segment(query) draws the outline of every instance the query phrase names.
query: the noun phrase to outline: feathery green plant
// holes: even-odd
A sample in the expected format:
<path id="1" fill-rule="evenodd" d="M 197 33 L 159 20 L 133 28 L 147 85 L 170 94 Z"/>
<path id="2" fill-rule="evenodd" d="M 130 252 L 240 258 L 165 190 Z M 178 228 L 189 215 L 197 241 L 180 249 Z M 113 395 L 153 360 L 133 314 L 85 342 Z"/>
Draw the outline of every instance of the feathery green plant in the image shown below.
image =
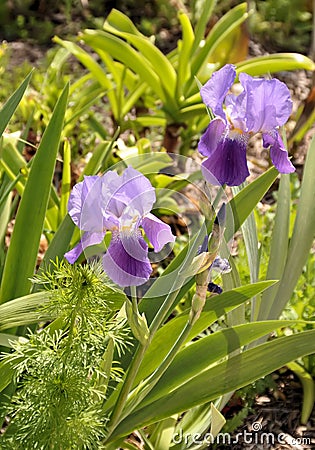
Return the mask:
<path id="1" fill-rule="evenodd" d="M 118 383 L 123 375 L 123 371 L 115 357 L 119 357 L 130 345 L 130 332 L 123 317 L 118 316 L 117 311 L 125 299 L 125 295 L 111 284 L 99 264 L 74 266 L 64 263 L 54 265 L 53 270 L 37 275 L 33 280 L 45 287 L 49 293 L 49 302 L 42 307 L 56 318 L 54 322 L 34 333 L 29 332 L 27 342 L 12 342 L 14 352 L 7 355 L 3 361 L 13 367 L 18 388 L 7 411 L 11 419 L 3 440 L 18 449 L 49 448 L 99 448 L 98 443 L 105 434 L 108 417 L 102 411 L 103 403 L 112 391 L 112 383 Z"/>

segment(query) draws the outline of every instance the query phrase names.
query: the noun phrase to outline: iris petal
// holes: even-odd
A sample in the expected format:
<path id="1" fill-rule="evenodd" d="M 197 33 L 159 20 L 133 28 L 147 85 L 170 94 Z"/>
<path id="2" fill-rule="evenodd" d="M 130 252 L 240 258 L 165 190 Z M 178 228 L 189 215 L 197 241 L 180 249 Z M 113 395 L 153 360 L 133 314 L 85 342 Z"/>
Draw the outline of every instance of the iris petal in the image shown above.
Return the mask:
<path id="1" fill-rule="evenodd" d="M 241 73 L 239 77 L 246 94 L 246 104 L 247 102 L 246 112 L 247 130 L 255 133 L 260 131 L 265 132 L 270 131 L 276 127 L 284 125 L 287 121 L 292 111 L 292 102 L 289 90 L 285 84 L 276 79 L 268 80 L 260 78 L 253 78 L 247 74 Z"/>
<path id="2" fill-rule="evenodd" d="M 149 279 L 152 269 L 147 254 L 147 245 L 141 235 L 133 238 L 133 244 L 138 250 L 134 252 L 126 251 L 126 242 L 123 242 L 119 237 L 113 238 L 106 253 L 103 258 L 103 266 L 105 271 L 112 280 L 121 287 L 141 285 Z"/>
<path id="3" fill-rule="evenodd" d="M 212 110 L 215 115 L 220 117 L 225 120 L 226 115 L 223 110 L 223 103 L 227 93 L 231 87 L 234 81 L 236 74 L 235 68 L 232 64 L 227 64 L 218 71 L 214 72 L 211 77 L 205 85 L 201 88 L 200 92 L 203 102 Z"/>
<path id="4" fill-rule="evenodd" d="M 141 216 L 147 213 L 151 210 L 156 198 L 155 191 L 150 182 L 143 174 L 129 166 L 125 170 L 120 177 L 115 171 L 109 171 L 104 174 L 102 178 L 102 192 L 103 202 L 102 207 L 103 213 L 109 211 L 117 217 L 120 217 L 123 213 L 126 206 L 128 206 L 138 211 Z"/>
<path id="5" fill-rule="evenodd" d="M 169 225 L 166 224 L 152 214 L 150 213 L 142 220 L 141 224 L 144 230 L 146 235 L 153 246 L 155 252 L 159 252 L 163 248 L 165 244 L 170 242 L 174 242 L 175 238 L 172 233 Z"/>
<path id="6" fill-rule="evenodd" d="M 226 184 L 230 186 L 237 186 L 244 182 L 249 174 L 246 158 L 246 147 L 247 143 L 245 139 L 234 139 L 226 138 L 221 140 L 212 155 L 202 163 L 202 173 L 205 179 L 211 183 L 216 185 L 221 184 L 221 185 Z"/>
<path id="7" fill-rule="evenodd" d="M 226 125 L 221 118 L 217 118 L 212 120 L 208 126 L 205 132 L 201 137 L 198 144 L 198 150 L 203 156 L 210 157 L 214 152 L 218 146 L 220 142 L 228 132 L 229 130 Z"/>
<path id="8" fill-rule="evenodd" d="M 97 176 L 86 176 L 83 181 L 74 186 L 69 198 L 68 207 L 69 214 L 74 222 L 81 230 L 90 231 L 98 231 L 102 230 L 102 215 L 99 207 L 98 209 L 96 203 L 100 201 L 101 187 L 101 179 Z"/>
<path id="9" fill-rule="evenodd" d="M 272 134 L 263 133 L 263 146 L 267 149 L 270 145 L 270 156 L 272 161 L 274 165 L 280 173 L 291 173 L 295 171 L 294 167 L 289 159 L 287 151 L 281 138 L 277 130 L 274 130 Z"/>
<path id="10" fill-rule="evenodd" d="M 119 190 L 120 193 L 123 193 L 128 200 L 128 205 L 138 211 L 141 216 L 145 215 L 150 212 L 156 199 L 155 190 L 152 186 L 149 180 L 141 173 L 129 166 L 124 172 L 122 176 L 122 184 Z"/>
<path id="11" fill-rule="evenodd" d="M 98 244 L 102 242 L 105 235 L 105 232 L 98 233 L 96 232 L 85 232 L 82 237 L 79 243 L 71 250 L 64 255 L 68 262 L 72 264 L 76 261 L 82 252 L 89 246 Z"/>

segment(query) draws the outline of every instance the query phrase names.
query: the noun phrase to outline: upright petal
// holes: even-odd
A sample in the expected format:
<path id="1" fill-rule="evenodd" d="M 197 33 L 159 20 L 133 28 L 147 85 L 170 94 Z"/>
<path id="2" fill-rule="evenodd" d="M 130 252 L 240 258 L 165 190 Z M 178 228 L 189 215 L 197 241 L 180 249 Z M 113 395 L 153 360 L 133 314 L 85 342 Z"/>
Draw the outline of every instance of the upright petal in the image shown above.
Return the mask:
<path id="1" fill-rule="evenodd" d="M 86 176 L 83 181 L 74 186 L 70 195 L 68 205 L 68 212 L 74 223 L 81 229 L 87 231 L 98 231 L 102 229 L 102 217 L 100 209 L 96 207 L 96 203 L 100 196 L 100 177 L 96 176 Z"/>
<path id="2" fill-rule="evenodd" d="M 223 110 L 223 103 L 227 93 L 231 87 L 234 81 L 236 74 L 235 68 L 232 64 L 227 64 L 219 70 L 213 73 L 211 77 L 205 85 L 201 88 L 200 92 L 203 102 L 212 110 L 215 115 L 220 117 L 225 120 L 225 114 Z"/>
<path id="3" fill-rule="evenodd" d="M 148 179 L 143 174 L 129 166 L 123 173 L 123 181 L 121 189 L 129 199 L 129 206 L 133 207 L 139 212 L 141 216 L 148 214 L 151 210 L 156 199 L 155 190 Z"/>
<path id="4" fill-rule="evenodd" d="M 246 92 L 244 91 L 239 94 L 240 95 L 228 94 L 226 97 L 225 103 L 226 107 L 226 113 L 230 120 L 234 128 L 237 128 L 245 132 L 246 132 L 247 128 L 247 99 Z"/>
<path id="5" fill-rule="evenodd" d="M 234 139 L 226 138 L 221 140 L 212 155 L 202 163 L 202 174 L 206 180 L 215 185 L 222 185 L 226 184 L 230 186 L 237 186 L 244 182 L 249 174 L 246 158 L 246 150 L 247 142 L 243 135 L 238 139 Z"/>
<path id="6" fill-rule="evenodd" d="M 144 218 L 143 217 L 141 224 L 149 240 L 153 246 L 155 252 L 159 252 L 163 248 L 166 243 L 173 242 L 175 241 L 175 236 L 172 234 L 170 226 L 166 224 L 159 219 L 155 216 L 150 213 Z"/>
<path id="7" fill-rule="evenodd" d="M 79 243 L 71 250 L 64 255 L 68 262 L 72 264 L 77 260 L 80 255 L 88 246 L 95 245 L 101 243 L 105 235 L 105 232 L 101 233 L 91 232 L 93 233 L 85 232 L 82 237 Z"/>
<path id="8" fill-rule="evenodd" d="M 272 161 L 274 165 L 280 173 L 291 173 L 295 171 L 295 169 L 288 157 L 288 154 L 283 142 L 277 130 L 273 130 L 273 132 L 268 134 L 264 133 L 263 136 L 263 146 L 267 149 L 270 145 L 270 156 Z"/>
<path id="9" fill-rule="evenodd" d="M 289 90 L 285 84 L 276 79 L 268 80 L 260 78 L 253 78 L 247 74 L 241 73 L 239 78 L 241 83 L 245 90 L 247 106 L 246 111 L 247 130 L 255 133 L 260 131 L 267 132 L 278 126 L 284 125 L 290 116 L 292 109 L 292 102 Z"/>
<path id="10" fill-rule="evenodd" d="M 108 249 L 103 258 L 103 266 L 105 271 L 112 280 L 121 287 L 141 285 L 149 279 L 152 269 L 147 254 L 147 245 L 141 235 L 133 237 L 133 243 L 135 251 L 131 253 L 130 248 L 126 251 L 126 243 L 121 240 L 119 236 L 113 237 Z M 130 241 L 127 247 L 130 247 Z"/>
<path id="11" fill-rule="evenodd" d="M 128 199 L 122 194 L 119 194 L 119 190 L 121 187 L 122 181 L 122 177 L 115 171 L 108 170 L 110 171 L 105 172 L 101 178 L 102 180 L 102 210 L 103 214 L 108 214 L 108 210 L 112 214 L 117 218 L 120 217 L 125 207 L 128 203 Z"/>
<path id="12" fill-rule="evenodd" d="M 122 215 L 126 206 L 136 209 L 141 217 L 146 214 L 151 210 L 156 198 L 155 191 L 150 182 L 143 174 L 129 166 L 123 173 L 121 177 L 115 172 L 110 171 L 104 174 L 103 178 L 104 188 L 103 186 L 104 208 L 108 211 L 112 211 L 118 218 Z"/>

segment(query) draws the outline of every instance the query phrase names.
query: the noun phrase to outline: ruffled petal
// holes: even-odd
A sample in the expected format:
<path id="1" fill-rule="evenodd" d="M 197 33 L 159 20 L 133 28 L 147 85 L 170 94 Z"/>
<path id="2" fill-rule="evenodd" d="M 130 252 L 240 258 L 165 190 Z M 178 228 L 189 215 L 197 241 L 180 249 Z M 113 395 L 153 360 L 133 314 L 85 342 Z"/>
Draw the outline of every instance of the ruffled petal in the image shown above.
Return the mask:
<path id="1" fill-rule="evenodd" d="M 198 144 L 198 150 L 203 156 L 210 157 L 215 151 L 218 146 L 220 141 L 227 135 L 229 129 L 221 118 L 217 118 L 212 120 L 208 126 L 205 132 L 201 137 Z"/>
<path id="2" fill-rule="evenodd" d="M 107 211 L 112 211 L 118 218 L 122 215 L 126 206 L 137 210 L 140 216 L 147 214 L 151 210 L 156 198 L 155 191 L 150 182 L 143 174 L 129 166 L 123 172 L 122 176 L 117 175 L 117 173 L 110 171 L 104 174 L 103 179 L 104 186 L 103 189 L 103 195 L 105 199 L 103 208 Z"/>
<path id="3" fill-rule="evenodd" d="M 287 151 L 281 138 L 277 130 L 273 130 L 273 134 L 263 134 L 263 144 L 264 148 L 268 148 L 270 145 L 270 155 L 272 162 L 277 169 L 281 173 L 291 173 L 295 171 L 294 167 L 289 159 Z"/>
<path id="4" fill-rule="evenodd" d="M 272 131 L 275 127 L 284 125 L 287 121 L 292 111 L 292 102 L 289 90 L 285 84 L 276 79 L 268 80 L 260 78 L 253 78 L 245 73 L 241 73 L 239 78 L 246 94 L 245 98 L 247 103 L 246 112 L 247 131 L 255 133 L 260 131 L 265 132 Z"/>
<path id="5" fill-rule="evenodd" d="M 71 250 L 64 255 L 68 262 L 72 264 L 76 261 L 82 252 L 89 246 L 98 244 L 102 242 L 105 235 L 105 232 L 99 233 L 94 232 L 90 233 L 89 232 L 85 232 L 82 237 L 79 243 Z"/>
<path id="6" fill-rule="evenodd" d="M 205 85 L 201 88 L 200 92 L 203 102 L 212 110 L 215 115 L 221 117 L 224 121 L 226 116 L 223 110 L 223 103 L 227 93 L 231 87 L 234 81 L 236 74 L 235 68 L 232 64 L 227 64 L 219 70 L 213 73 L 211 77 Z"/>
<path id="7" fill-rule="evenodd" d="M 138 171 L 129 166 L 123 173 L 123 182 L 121 190 L 128 196 L 129 200 L 128 204 L 133 208 L 139 212 L 141 216 L 148 214 L 151 210 L 156 199 L 155 190 L 148 179 L 144 175 Z"/>
<path id="8" fill-rule="evenodd" d="M 108 211 L 117 218 L 120 217 L 125 207 L 128 203 L 128 199 L 124 195 L 119 193 L 122 181 L 122 177 L 115 171 L 108 170 L 110 171 L 105 172 L 101 178 L 102 180 L 102 211 L 103 215 L 108 214 Z"/>
<path id="9" fill-rule="evenodd" d="M 215 185 L 222 185 L 226 184 L 230 186 L 237 186 L 244 182 L 249 174 L 246 158 L 246 150 L 247 142 L 244 136 L 242 136 L 238 139 L 234 139 L 226 138 L 220 141 L 217 147 L 210 157 L 202 163 L 202 174 L 206 180 Z"/>
<path id="10" fill-rule="evenodd" d="M 239 94 L 240 95 L 228 94 L 226 97 L 225 102 L 227 114 L 234 128 L 237 128 L 245 132 L 246 132 L 247 128 L 247 123 L 246 125 L 247 120 L 246 115 L 247 117 L 247 103 L 246 92 L 244 91 Z"/>
<path id="11" fill-rule="evenodd" d="M 165 244 L 175 241 L 175 237 L 172 233 L 169 225 L 163 222 L 155 216 L 150 213 L 142 220 L 141 224 L 149 240 L 153 246 L 155 252 L 159 252 L 163 248 Z"/>
<path id="12" fill-rule="evenodd" d="M 141 235 L 124 240 L 122 240 L 119 236 L 113 237 L 106 253 L 103 258 L 103 267 L 108 276 L 117 284 L 122 287 L 140 285 L 146 282 L 149 278 L 152 271 L 151 265 L 147 256 L 148 247 Z"/>

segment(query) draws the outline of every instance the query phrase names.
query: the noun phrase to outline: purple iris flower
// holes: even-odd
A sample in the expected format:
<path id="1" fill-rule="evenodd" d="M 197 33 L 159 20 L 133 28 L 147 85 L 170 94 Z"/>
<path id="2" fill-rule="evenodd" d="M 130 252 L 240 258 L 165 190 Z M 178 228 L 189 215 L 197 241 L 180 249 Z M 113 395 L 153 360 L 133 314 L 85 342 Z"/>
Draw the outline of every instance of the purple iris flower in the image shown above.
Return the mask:
<path id="1" fill-rule="evenodd" d="M 169 226 L 150 213 L 156 199 L 155 190 L 148 179 L 132 167 L 128 167 L 120 177 L 115 171 L 108 171 L 102 176 L 86 176 L 83 181 L 74 186 L 69 199 L 68 210 L 73 221 L 84 233 L 78 245 L 64 255 L 71 264 L 75 262 L 84 249 L 89 246 L 101 243 L 107 231 L 111 231 L 112 235 L 110 244 L 103 258 L 103 266 L 105 271 L 114 282 L 122 287 L 142 284 L 147 281 L 152 271 L 152 267 L 148 258 L 148 246 L 139 227 L 141 226 L 156 252 L 160 251 L 166 243 L 175 241 Z"/>
<path id="2" fill-rule="evenodd" d="M 203 102 L 211 110 L 215 117 L 210 123 L 200 140 L 198 147 L 199 152 L 208 158 L 202 163 L 202 172 L 206 180 L 213 184 L 226 184 L 230 186 L 240 185 L 246 179 L 249 174 L 246 157 L 246 149 L 250 136 L 259 132 L 262 134 L 264 148 L 270 147 L 270 156 L 273 163 L 280 173 L 290 173 L 295 170 L 289 159 L 283 142 L 277 128 L 284 125 L 289 118 L 292 108 L 289 90 L 285 84 L 276 79 L 268 80 L 260 78 L 254 78 L 245 73 L 240 73 L 239 78 L 243 90 L 239 95 L 227 94 L 236 77 L 235 66 L 228 64 L 213 74 L 209 81 L 202 87 L 200 92 Z M 225 110 L 222 108 L 225 103 Z"/>

